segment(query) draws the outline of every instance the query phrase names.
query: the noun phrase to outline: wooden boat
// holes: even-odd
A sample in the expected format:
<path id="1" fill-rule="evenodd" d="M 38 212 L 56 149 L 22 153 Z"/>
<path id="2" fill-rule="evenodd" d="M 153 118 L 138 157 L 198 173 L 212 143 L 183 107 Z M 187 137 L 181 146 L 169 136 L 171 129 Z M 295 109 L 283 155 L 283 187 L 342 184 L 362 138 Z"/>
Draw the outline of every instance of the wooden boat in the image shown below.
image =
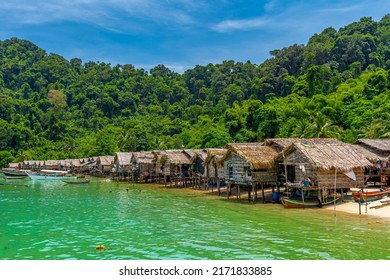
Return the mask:
<path id="1" fill-rule="evenodd" d="M 10 180 L 22 180 L 28 178 L 28 175 L 26 174 L 23 176 L 4 176 L 5 179 Z"/>
<path id="2" fill-rule="evenodd" d="M 33 180 L 57 180 L 72 179 L 76 179 L 77 177 L 78 176 L 69 175 L 68 172 L 64 171 L 46 170 L 41 170 L 40 173 L 36 174 L 32 174 L 28 173 L 26 174 Z"/>
<path id="3" fill-rule="evenodd" d="M 2 171 L 6 179 L 22 179 L 27 178 L 27 174 L 26 171 L 16 170 L 14 171 Z"/>
<path id="4" fill-rule="evenodd" d="M 387 189 L 376 191 L 367 191 L 369 192 L 364 191 L 352 192 L 353 199 L 357 202 L 363 203 L 375 201 L 387 196 L 390 194 L 390 188 L 387 188 Z"/>
<path id="5" fill-rule="evenodd" d="M 317 199 L 312 199 L 304 200 L 284 197 L 281 198 L 282 205 L 287 208 L 309 208 L 326 206 L 336 202 L 340 197 L 338 195 L 336 198 L 332 197 L 329 197 L 328 199 L 321 202 Z"/>
<path id="6" fill-rule="evenodd" d="M 64 180 L 62 181 L 68 184 L 86 184 L 90 182 L 91 181 L 87 179 L 85 180 Z"/>

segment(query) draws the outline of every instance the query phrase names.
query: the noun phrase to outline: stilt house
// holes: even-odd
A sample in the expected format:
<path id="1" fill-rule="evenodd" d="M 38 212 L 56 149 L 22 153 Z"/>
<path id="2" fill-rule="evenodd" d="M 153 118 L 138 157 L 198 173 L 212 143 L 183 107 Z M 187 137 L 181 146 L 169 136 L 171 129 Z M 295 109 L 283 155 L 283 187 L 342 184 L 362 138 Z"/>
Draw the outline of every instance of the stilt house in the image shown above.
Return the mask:
<path id="1" fill-rule="evenodd" d="M 131 163 L 132 161 L 132 169 L 133 175 L 135 180 L 142 181 L 153 180 L 151 179 L 155 177 L 155 165 L 154 160 L 155 156 L 152 152 L 147 151 L 143 152 L 134 152 L 132 156 Z"/>
<path id="2" fill-rule="evenodd" d="M 114 156 L 113 156 L 107 155 L 109 156 L 98 156 L 96 162 L 97 167 L 96 172 L 97 176 L 101 177 L 106 176 L 111 174 L 114 163 Z"/>
<path id="3" fill-rule="evenodd" d="M 369 161 L 360 154 L 356 152 L 356 149 L 350 144 L 344 143 L 335 139 L 295 139 L 292 144 L 286 147 L 281 154 L 277 157 L 278 162 L 284 166 L 287 173 L 287 180 L 291 183 L 301 183 L 305 176 L 309 176 L 314 181 L 314 185 L 321 189 L 348 189 L 352 187 L 364 187 L 364 168 L 372 165 Z"/>
<path id="4" fill-rule="evenodd" d="M 390 186 L 390 139 L 359 139 L 354 145 L 359 153 L 360 153 L 372 163 L 373 163 L 373 167 L 365 169 L 365 181 L 368 186 L 374 185 L 383 186 Z"/>

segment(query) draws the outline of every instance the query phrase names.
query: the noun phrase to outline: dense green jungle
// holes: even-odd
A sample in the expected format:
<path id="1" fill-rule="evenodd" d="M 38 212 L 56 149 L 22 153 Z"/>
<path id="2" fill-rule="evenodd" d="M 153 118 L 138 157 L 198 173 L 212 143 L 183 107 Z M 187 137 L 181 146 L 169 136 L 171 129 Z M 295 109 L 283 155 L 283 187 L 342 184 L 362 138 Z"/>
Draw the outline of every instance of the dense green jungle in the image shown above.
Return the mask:
<path id="1" fill-rule="evenodd" d="M 0 42 L 0 168 L 12 161 L 76 158 L 101 155 L 112 155 L 118 151 L 142 151 L 158 149 L 199 148 L 219 147 L 231 142 L 251 142 L 278 137 L 334 137 L 345 142 L 353 142 L 359 138 L 390 138 L 390 14 L 386 14 L 380 21 L 375 21 L 370 17 L 365 17 L 337 30 L 330 27 L 311 37 L 306 45 L 297 44 L 269 52 L 270 57 L 259 65 L 248 62 L 223 61 L 219 64 L 198 65 L 181 73 L 177 73 L 162 65 L 158 65 L 148 71 L 135 68 L 132 64 L 117 65 L 96 61 L 84 62 L 77 58 L 68 60 L 58 54 L 48 53 L 32 42 L 17 38 L 6 39 Z"/>

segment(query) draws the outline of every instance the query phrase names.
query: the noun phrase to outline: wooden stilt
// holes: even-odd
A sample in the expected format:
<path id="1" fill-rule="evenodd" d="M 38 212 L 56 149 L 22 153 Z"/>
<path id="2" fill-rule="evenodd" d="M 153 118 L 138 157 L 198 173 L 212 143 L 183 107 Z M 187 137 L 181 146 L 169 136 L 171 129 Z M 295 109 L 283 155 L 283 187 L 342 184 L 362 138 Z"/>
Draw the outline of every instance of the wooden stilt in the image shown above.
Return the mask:
<path id="1" fill-rule="evenodd" d="M 265 195 L 264 188 L 264 184 L 260 185 L 262 186 L 262 202 L 265 203 Z"/>

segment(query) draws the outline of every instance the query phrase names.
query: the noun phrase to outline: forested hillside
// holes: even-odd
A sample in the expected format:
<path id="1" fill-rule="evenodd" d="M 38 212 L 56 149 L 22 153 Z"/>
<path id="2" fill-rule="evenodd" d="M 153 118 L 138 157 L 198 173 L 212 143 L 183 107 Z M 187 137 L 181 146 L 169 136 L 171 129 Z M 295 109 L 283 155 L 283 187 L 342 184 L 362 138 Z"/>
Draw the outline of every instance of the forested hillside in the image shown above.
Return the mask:
<path id="1" fill-rule="evenodd" d="M 103 62 L 83 62 L 77 58 L 67 60 L 57 54 L 49 54 L 31 42 L 15 38 L 0 41 L 0 166 L 11 160 L 76 158 L 99 155 L 113 154 L 117 151 L 135 151 L 159 149 L 218 147 L 230 142 L 251 142 L 273 137 L 335 137 L 343 141 L 352 142 L 359 137 L 390 137 L 390 15 L 386 15 L 378 23 L 367 17 L 338 30 L 328 28 L 312 36 L 306 45 L 293 45 L 283 49 L 270 51 L 271 57 L 260 65 L 244 62 L 224 61 L 216 65 L 197 66 L 180 74 L 172 71 L 163 65 L 158 65 L 148 72 L 142 69 L 136 69 L 130 64 L 114 66 Z"/>

